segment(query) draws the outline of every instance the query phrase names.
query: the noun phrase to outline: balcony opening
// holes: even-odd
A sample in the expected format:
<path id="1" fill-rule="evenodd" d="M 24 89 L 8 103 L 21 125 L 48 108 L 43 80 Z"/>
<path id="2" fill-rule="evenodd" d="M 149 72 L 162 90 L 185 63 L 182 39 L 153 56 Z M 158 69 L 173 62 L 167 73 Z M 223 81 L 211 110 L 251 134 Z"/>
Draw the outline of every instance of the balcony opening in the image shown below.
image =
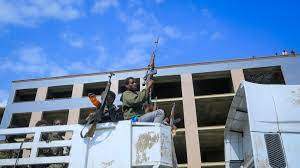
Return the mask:
<path id="1" fill-rule="evenodd" d="M 200 99 L 196 99 L 196 105 L 197 119 L 198 127 L 207 126 L 221 125 L 225 125 L 227 117 L 233 97 L 221 97 L 217 98 L 210 98 Z"/>
<path id="2" fill-rule="evenodd" d="M 97 82 L 95 83 L 88 83 L 84 84 L 83 89 L 83 96 L 88 96 L 89 93 L 92 93 L 96 95 L 101 95 L 101 94 L 105 89 L 107 82 Z"/>
<path id="3" fill-rule="evenodd" d="M 177 119 L 177 123 L 175 123 L 175 126 L 178 128 L 184 128 L 184 122 L 183 109 L 183 105 L 182 101 L 175 101 L 173 102 L 169 101 L 167 102 L 159 102 L 158 101 L 157 106 L 159 109 L 163 109 L 165 112 L 165 117 L 169 117 L 170 115 L 173 104 L 175 102 L 175 118 L 174 116 L 175 122 Z"/>
<path id="4" fill-rule="evenodd" d="M 126 90 L 125 85 L 125 80 L 119 80 L 118 87 L 118 94 L 120 94 L 124 92 Z M 137 84 L 138 90 L 140 90 L 140 78 L 135 78 L 135 80 Z"/>
<path id="5" fill-rule="evenodd" d="M 16 150 L 1 150 L 0 153 L 0 159 L 13 159 L 18 157 L 19 149 L 14 149 Z M 23 155 L 23 154 L 25 150 L 30 151 L 30 149 L 22 148 L 22 150 L 20 152 L 19 158 L 29 158 L 30 156 Z M 15 168 L 12 166 L 3 166 L 3 168 Z M 20 167 L 17 166 L 17 168 L 22 168 L 24 168 L 20 166 Z"/>
<path id="6" fill-rule="evenodd" d="M 12 118 L 10 123 L 9 128 L 13 128 L 28 127 L 30 122 L 31 114 L 33 114 L 29 112 L 27 113 L 14 113 L 12 114 Z"/>
<path id="7" fill-rule="evenodd" d="M 43 148 L 38 148 L 38 157 L 45 157 L 60 156 L 67 156 L 69 155 L 70 147 L 66 147 L 68 146 L 64 147 L 59 147 Z"/>
<path id="8" fill-rule="evenodd" d="M 87 118 L 89 114 L 95 111 L 97 109 L 94 107 L 90 107 L 92 108 L 84 108 L 80 109 L 80 113 L 78 121 L 80 123 L 84 123 L 85 119 Z"/>
<path id="9" fill-rule="evenodd" d="M 177 158 L 178 165 L 179 164 L 186 164 L 187 162 L 187 155 L 186 146 L 185 133 L 183 132 L 178 132 L 174 137 L 174 142 L 175 150 Z"/>
<path id="10" fill-rule="evenodd" d="M 71 85 L 65 85 L 63 86 L 57 86 L 49 87 L 47 92 L 47 96 L 46 98 L 47 100 L 52 99 L 69 98 L 71 98 L 72 94 L 73 86 Z"/>
<path id="11" fill-rule="evenodd" d="M 56 120 L 60 120 L 62 124 L 62 125 L 66 125 L 68 120 L 68 116 L 69 110 L 59 110 L 55 111 L 44 111 L 42 115 L 42 119 L 46 121 L 50 125 L 54 125 L 54 121 Z"/>
<path id="12" fill-rule="evenodd" d="M 243 70 L 245 78 L 245 80 L 250 82 L 262 84 L 285 84 L 284 78 L 280 66 L 274 66 L 270 67 L 254 68 L 249 69 L 245 69 Z"/>
<path id="13" fill-rule="evenodd" d="M 32 89 L 26 89 L 16 90 L 15 96 L 14 98 L 14 102 L 19 102 L 34 101 L 36 96 L 37 90 L 36 88 Z"/>
<path id="14" fill-rule="evenodd" d="M 179 75 L 174 75 L 176 76 L 168 76 L 154 77 L 155 81 L 153 90 L 152 95 L 153 98 L 157 97 L 158 99 L 171 98 L 175 98 L 182 97 L 181 88 L 181 80 Z"/>
<path id="15" fill-rule="evenodd" d="M 204 130 L 198 131 L 199 136 L 200 148 L 201 154 L 201 158 L 202 162 L 221 162 L 225 160 L 224 153 L 224 129 L 217 129 L 213 130 Z"/>
<path id="16" fill-rule="evenodd" d="M 212 72 L 206 73 L 194 74 L 192 75 L 193 79 L 194 92 L 195 96 L 209 95 L 214 94 L 234 93 L 233 86 L 230 71 L 223 71 L 221 72 Z"/>

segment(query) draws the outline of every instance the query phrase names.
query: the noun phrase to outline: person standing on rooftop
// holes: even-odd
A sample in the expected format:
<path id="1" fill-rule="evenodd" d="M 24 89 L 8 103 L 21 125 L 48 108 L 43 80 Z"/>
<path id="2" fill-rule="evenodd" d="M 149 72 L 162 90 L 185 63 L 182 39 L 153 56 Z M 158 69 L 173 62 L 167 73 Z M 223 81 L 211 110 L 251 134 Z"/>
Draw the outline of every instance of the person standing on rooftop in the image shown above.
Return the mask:
<path id="1" fill-rule="evenodd" d="M 282 53 L 282 55 L 288 55 L 288 52 L 285 50 L 283 50 Z"/>

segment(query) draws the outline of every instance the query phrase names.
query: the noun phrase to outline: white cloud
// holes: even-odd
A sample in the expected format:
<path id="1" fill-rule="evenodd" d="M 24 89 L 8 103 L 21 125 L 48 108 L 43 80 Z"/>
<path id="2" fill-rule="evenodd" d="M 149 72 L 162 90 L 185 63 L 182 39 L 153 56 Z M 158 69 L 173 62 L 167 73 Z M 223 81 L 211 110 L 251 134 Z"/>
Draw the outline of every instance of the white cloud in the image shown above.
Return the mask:
<path id="1" fill-rule="evenodd" d="M 8 96 L 8 92 L 4 91 L 5 90 L 0 90 L 0 107 L 5 107 L 7 103 Z"/>
<path id="2" fill-rule="evenodd" d="M 100 70 L 94 67 L 97 67 L 95 62 L 93 65 L 91 62 L 86 64 L 87 63 L 79 62 L 73 62 L 69 65 L 68 65 L 67 69 L 71 70 L 70 71 L 83 73 L 87 73 L 96 72 Z"/>
<path id="3" fill-rule="evenodd" d="M 67 71 L 63 68 L 58 65 L 55 61 L 51 60 L 47 57 L 47 55 L 41 47 L 36 46 L 33 46 L 29 47 L 25 47 L 20 49 L 16 52 L 15 52 L 13 56 L 7 57 L 2 61 L 3 63 L 1 67 L 0 66 L 0 70 L 5 71 L 10 71 L 16 73 L 29 74 L 33 74 L 38 76 L 41 75 L 45 75 L 49 74 L 51 76 L 56 76 L 63 75 L 67 74 Z"/>
<path id="4" fill-rule="evenodd" d="M 119 3 L 118 4 L 118 0 L 97 0 L 94 5 L 92 9 L 92 12 L 97 13 L 103 14 L 104 12 L 110 8 L 117 7 Z"/>
<path id="5" fill-rule="evenodd" d="M 20 49 L 19 54 L 20 61 L 24 61 L 22 62 L 35 65 L 39 64 L 46 63 L 45 55 L 42 49 L 43 48 L 37 47 L 33 47 L 29 48 L 24 48 Z"/>
<path id="6" fill-rule="evenodd" d="M 217 31 L 213 33 L 212 33 L 210 37 L 211 40 L 218 40 L 222 38 L 223 36 L 221 32 Z"/>
<path id="7" fill-rule="evenodd" d="M 138 31 L 144 28 L 145 28 L 145 24 L 140 20 L 136 19 L 133 19 L 128 22 L 128 27 L 129 31 Z"/>
<path id="8" fill-rule="evenodd" d="M 80 8 L 81 4 L 81 0 L 24 0 L 0 0 L 0 24 L 11 24 L 31 26 L 39 22 L 43 19 L 55 19 L 64 21 L 76 19 L 82 15 Z"/>
<path id="9" fill-rule="evenodd" d="M 0 67 L 0 73 L 10 73 L 25 76 L 30 75 L 35 77 L 56 76 L 66 75 L 68 74 L 90 73 L 100 71 L 101 65 L 105 65 L 105 62 L 107 62 L 107 57 L 105 49 L 103 46 L 94 44 L 97 46 L 93 49 L 96 51 L 96 55 L 94 57 L 90 56 L 87 56 L 80 60 L 72 61 L 67 62 L 66 60 L 56 60 L 55 58 L 48 55 L 42 47 L 36 46 L 24 47 L 16 50 L 12 55 L 5 57 L 0 58 L 0 62 L 3 64 Z"/>
<path id="10" fill-rule="evenodd" d="M 82 39 L 78 36 L 74 34 L 70 33 L 62 33 L 61 38 L 71 46 L 77 48 L 82 48 L 84 45 L 84 43 L 83 39 Z"/>
<path id="11" fill-rule="evenodd" d="M 181 32 L 180 32 L 174 27 L 169 26 L 165 26 L 163 30 L 164 30 L 164 32 L 168 37 L 173 38 L 180 38 L 181 36 Z"/>
<path id="12" fill-rule="evenodd" d="M 142 67 L 146 65 L 151 52 L 151 48 L 152 48 L 157 37 L 159 37 L 159 47 L 163 46 L 168 40 L 173 39 L 181 39 L 186 38 L 187 35 L 183 35 L 177 27 L 162 23 L 155 15 L 153 12 L 144 10 L 140 1 L 130 0 L 128 9 L 134 12 L 128 12 L 128 10 L 123 10 L 119 8 L 117 15 L 120 20 L 125 26 L 127 30 L 125 42 L 124 44 L 125 48 L 125 55 L 122 59 L 122 63 L 115 64 L 113 67 L 116 68 L 138 68 Z M 161 3 L 164 1 L 154 1 L 157 3 Z"/>
<path id="13" fill-rule="evenodd" d="M 136 12 L 128 14 L 127 14 L 123 12 L 119 12 L 119 19 L 126 25 L 129 35 L 128 37 L 130 42 L 139 40 L 139 42 L 141 42 L 148 43 L 149 46 L 149 40 L 152 35 L 152 42 L 158 36 L 165 39 L 173 38 L 185 38 L 183 34 L 176 27 L 161 23 L 158 19 L 153 13 L 146 11 L 142 7 L 136 6 L 134 7 L 137 9 L 131 9 Z M 146 40 L 141 40 L 144 39 Z"/>
<path id="14" fill-rule="evenodd" d="M 138 33 L 136 34 L 130 34 L 128 38 L 129 43 L 134 44 L 140 45 L 147 44 L 148 44 L 148 45 L 152 43 L 154 39 L 154 35 L 151 33 Z"/>
<path id="15" fill-rule="evenodd" d="M 134 47 L 129 49 L 128 50 L 123 57 L 122 55 L 122 60 L 121 62 L 119 58 L 115 58 L 114 63 L 111 67 L 113 69 L 117 69 L 124 68 L 128 69 L 129 68 L 135 68 L 139 67 L 139 68 L 146 63 L 147 59 L 150 54 L 146 54 L 148 53 L 142 48 L 138 48 Z"/>

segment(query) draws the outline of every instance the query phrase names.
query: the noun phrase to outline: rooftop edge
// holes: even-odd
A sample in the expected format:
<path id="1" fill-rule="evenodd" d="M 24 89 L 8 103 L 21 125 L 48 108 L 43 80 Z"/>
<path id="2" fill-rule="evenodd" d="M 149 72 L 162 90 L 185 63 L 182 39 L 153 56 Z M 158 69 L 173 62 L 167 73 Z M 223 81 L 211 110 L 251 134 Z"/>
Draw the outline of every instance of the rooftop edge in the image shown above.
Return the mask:
<path id="1" fill-rule="evenodd" d="M 288 54 L 290 55 L 275 55 L 269 56 L 255 57 L 255 56 L 247 58 L 241 58 L 231 59 L 216 61 L 201 62 L 184 64 L 178 64 L 163 66 L 157 67 L 157 69 L 163 69 L 175 67 L 194 66 L 199 65 L 214 64 L 230 62 L 236 62 L 247 61 L 258 60 L 276 58 L 296 57 L 299 57 L 299 54 L 294 55 Z M 48 80 L 66 78 L 70 78 L 84 76 L 89 76 L 106 74 L 113 73 L 120 73 L 136 71 L 146 70 L 146 68 L 134 68 L 136 69 L 121 70 L 111 71 L 97 72 L 93 73 L 79 74 L 67 75 L 50 77 L 40 78 L 36 78 L 20 80 L 15 80 L 11 81 L 14 83 L 25 82 L 33 81 Z"/>

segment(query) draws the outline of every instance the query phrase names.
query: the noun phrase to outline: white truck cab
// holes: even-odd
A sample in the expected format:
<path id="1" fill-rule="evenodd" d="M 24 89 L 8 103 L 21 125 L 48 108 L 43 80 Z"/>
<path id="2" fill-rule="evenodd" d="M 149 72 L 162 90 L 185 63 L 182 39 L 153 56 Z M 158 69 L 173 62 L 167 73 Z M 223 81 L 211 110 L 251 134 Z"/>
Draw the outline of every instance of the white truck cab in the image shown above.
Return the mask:
<path id="1" fill-rule="evenodd" d="M 226 168 L 286 168 L 300 168 L 300 85 L 270 85 L 256 84 L 247 82 L 243 82 L 240 86 L 233 100 L 228 116 L 225 129 L 224 141 L 225 143 L 225 156 Z"/>

